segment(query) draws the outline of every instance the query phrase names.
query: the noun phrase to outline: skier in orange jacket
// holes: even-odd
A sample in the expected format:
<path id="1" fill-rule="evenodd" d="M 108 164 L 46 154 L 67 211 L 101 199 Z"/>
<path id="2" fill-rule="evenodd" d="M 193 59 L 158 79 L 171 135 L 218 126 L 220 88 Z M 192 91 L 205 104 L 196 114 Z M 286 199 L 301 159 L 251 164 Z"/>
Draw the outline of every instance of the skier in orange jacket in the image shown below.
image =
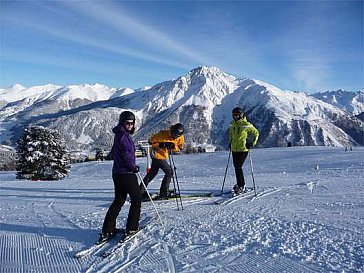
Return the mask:
<path id="1" fill-rule="evenodd" d="M 146 186 L 147 186 L 149 182 L 153 180 L 158 173 L 160 168 L 165 174 L 161 184 L 159 198 L 162 199 L 168 199 L 169 187 L 173 174 L 173 170 L 167 162 L 169 156 L 169 152 L 179 152 L 182 150 L 184 143 L 184 126 L 180 123 L 176 124 L 171 126 L 170 130 L 162 130 L 155 134 L 150 137 L 149 142 L 152 146 L 151 153 L 152 162 L 150 171 L 146 175 L 143 180 Z M 144 187 L 142 190 L 144 194 Z"/>

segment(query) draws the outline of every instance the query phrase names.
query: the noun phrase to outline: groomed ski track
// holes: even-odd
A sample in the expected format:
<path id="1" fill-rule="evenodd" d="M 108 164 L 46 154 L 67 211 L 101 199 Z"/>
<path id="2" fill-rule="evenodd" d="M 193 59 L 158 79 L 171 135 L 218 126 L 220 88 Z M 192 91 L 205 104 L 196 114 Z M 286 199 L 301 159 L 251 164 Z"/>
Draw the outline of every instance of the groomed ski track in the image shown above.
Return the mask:
<path id="1" fill-rule="evenodd" d="M 223 215 L 230 213 L 232 217 L 245 217 L 245 214 L 237 216 L 231 213 L 230 206 L 234 204 L 247 206 L 250 202 L 279 193 L 283 190 L 278 188 L 270 189 L 262 189 L 255 197 L 253 192 L 246 196 L 239 196 L 232 198 L 222 197 L 226 200 L 220 204 L 221 210 L 217 212 L 209 209 L 220 197 L 214 197 L 210 198 L 202 197 L 184 202 L 185 209 L 178 212 L 182 215 L 183 221 L 175 211 L 177 207 L 172 200 L 161 202 L 160 209 L 163 213 L 162 217 L 166 227 L 164 230 L 155 220 L 153 225 L 148 227 L 136 238 L 124 245 L 108 257 L 100 259 L 94 257 L 95 261 L 87 266 L 86 272 L 138 272 L 142 268 L 148 272 L 251 272 L 243 265 L 250 260 L 256 260 L 255 256 L 248 258 L 243 255 L 236 257 L 236 251 L 245 248 L 244 244 L 230 245 L 228 237 L 219 238 L 218 232 L 210 229 L 211 223 L 216 224 Z M 301 272 L 316 272 L 315 267 L 311 267 L 303 263 L 297 266 L 295 262 L 281 258 L 275 258 L 271 260 L 271 265 L 265 258 L 255 264 L 256 270 L 269 270 L 272 265 L 277 266 L 277 262 L 283 272 Z M 244 230 L 254 228 L 254 225 L 263 225 L 264 215 L 259 217 L 249 217 L 240 225 L 233 226 L 233 231 L 237 228 Z M 189 238 L 185 238 L 186 231 L 183 227 L 188 223 L 200 231 L 197 237 L 192 233 L 188 234 Z M 194 255 L 198 255 L 205 252 L 202 262 L 193 263 L 191 259 Z M 223 252 L 225 257 L 221 259 L 218 249 L 224 246 Z M 201 210 L 206 214 L 206 218 L 198 220 Z M 246 238 L 246 243 L 251 244 L 254 238 Z M 147 212 L 154 214 L 151 205 Z M 230 251 L 233 253 L 230 258 L 228 254 Z M 268 210 L 265 214 L 269 214 L 272 210 Z M 236 234 L 239 238 L 242 234 Z M 193 210 L 189 207 L 193 205 Z M 292 268 L 294 271 L 287 270 Z"/>
<path id="2" fill-rule="evenodd" d="M 76 164 L 68 179 L 57 182 L 32 182 L 14 180 L 12 172 L 2 173 L 0 181 L 1 194 L 0 273 L 50 272 L 220 272 L 363 272 L 364 245 L 362 236 L 363 216 L 362 204 L 363 186 L 363 164 L 360 160 L 363 150 L 347 154 L 340 149 L 317 148 L 273 149 L 256 150 L 254 155 L 260 162 L 255 162 L 257 189 L 257 196 L 253 192 L 230 199 L 223 196 L 189 198 L 183 199 L 184 210 L 178 211 L 175 200 L 160 201 L 156 203 L 164 223 L 164 230 L 157 219 L 137 236 L 105 258 L 96 254 L 77 259 L 73 255 L 96 241 L 107 209 L 112 200 L 113 194 L 112 182 L 109 176 L 110 162 Z M 188 159 L 197 160 L 187 165 L 182 157 L 175 157 L 182 192 L 197 190 L 219 193 L 228 153 L 217 153 Z M 212 157 L 216 161 L 205 172 L 196 173 L 194 167 Z M 119 218 L 119 227 L 125 226 L 129 204 L 125 204 Z M 142 204 L 142 212 L 146 215 L 155 215 L 152 204 L 147 202 Z M 227 177 L 227 189 L 233 185 L 234 173 L 231 167 Z M 155 190 L 160 186 L 161 174 L 150 186 Z M 249 168 L 244 173 L 249 187 L 251 183 Z M 319 170 L 315 170 L 317 162 L 321 165 Z M 225 198 L 218 206 L 214 203 Z M 112 248 L 111 244 L 102 250 Z M 212 172 L 221 175 L 215 177 Z"/>

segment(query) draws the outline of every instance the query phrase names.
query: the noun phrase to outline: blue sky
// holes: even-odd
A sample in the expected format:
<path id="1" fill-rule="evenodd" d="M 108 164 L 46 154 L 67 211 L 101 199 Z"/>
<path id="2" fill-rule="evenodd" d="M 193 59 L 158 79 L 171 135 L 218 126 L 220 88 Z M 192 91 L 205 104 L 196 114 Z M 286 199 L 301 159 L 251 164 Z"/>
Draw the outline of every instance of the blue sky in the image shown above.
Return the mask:
<path id="1" fill-rule="evenodd" d="M 126 87 L 137 88 L 147 85 L 152 85 L 181 76 L 200 65 L 215 66 L 232 75 L 262 80 L 285 90 L 312 92 L 342 89 L 356 92 L 364 87 L 363 52 L 363 1 L 84 1 L 1 1 L 0 14 L 1 22 L 0 88 L 5 88 L 15 83 L 30 86 L 51 83 L 63 85 L 89 83 L 99 83 L 114 87 Z"/>

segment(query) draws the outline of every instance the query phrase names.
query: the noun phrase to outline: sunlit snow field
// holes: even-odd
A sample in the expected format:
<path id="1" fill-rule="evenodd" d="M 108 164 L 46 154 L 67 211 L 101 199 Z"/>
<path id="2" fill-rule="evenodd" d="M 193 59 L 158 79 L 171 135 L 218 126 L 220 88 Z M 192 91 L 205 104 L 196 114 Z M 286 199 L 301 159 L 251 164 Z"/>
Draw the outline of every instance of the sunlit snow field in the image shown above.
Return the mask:
<path id="1" fill-rule="evenodd" d="M 107 258 L 101 258 L 98 252 L 80 259 L 73 258 L 77 252 L 93 244 L 97 239 L 107 209 L 113 199 L 113 184 L 111 178 L 111 162 L 91 162 L 73 165 L 69 177 L 60 181 L 19 181 L 15 179 L 15 172 L 0 172 L 1 201 L 0 206 L 0 273 L 19 272 L 245 272 L 364 272 L 363 208 L 364 190 L 364 148 L 354 148 L 352 152 L 345 152 L 343 148 L 311 147 L 286 148 L 256 149 L 252 153 L 257 195 L 250 193 L 245 197 L 229 200 L 219 205 L 214 204 L 223 198 L 218 196 L 207 198 L 183 198 L 184 210 L 177 210 L 175 200 L 155 202 L 164 223 L 164 229 L 156 219 L 136 238 L 127 243 Z M 182 194 L 212 192 L 217 196 L 220 192 L 229 152 L 174 156 L 178 179 Z M 231 160 L 226 179 L 225 190 L 232 189 L 235 179 Z M 142 216 L 155 215 L 152 205 L 148 202 L 142 204 Z M 252 186 L 249 157 L 243 169 L 248 186 Z M 124 227 L 129 206 L 128 202 L 122 209 L 119 218 L 119 226 Z M 153 192 L 158 190 L 162 177 L 162 172 L 150 183 L 149 190 Z M 146 158 L 138 158 L 137 163 L 145 170 Z M 113 243 L 103 248 L 110 249 Z"/>

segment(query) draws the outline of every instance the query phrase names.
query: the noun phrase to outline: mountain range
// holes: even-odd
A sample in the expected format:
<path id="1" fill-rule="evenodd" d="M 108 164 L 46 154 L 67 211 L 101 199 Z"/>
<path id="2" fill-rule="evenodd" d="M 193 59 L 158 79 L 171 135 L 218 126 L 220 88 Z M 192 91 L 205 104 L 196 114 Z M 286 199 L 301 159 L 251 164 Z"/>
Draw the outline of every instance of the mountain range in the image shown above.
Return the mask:
<path id="1" fill-rule="evenodd" d="M 137 116 L 135 140 L 144 140 L 160 129 L 164 129 L 177 122 L 183 123 L 186 130 L 186 144 L 193 144 L 211 143 L 217 146 L 228 147 L 228 128 L 231 121 L 231 110 L 237 106 L 242 107 L 248 119 L 260 132 L 258 147 L 303 146 L 319 145 L 324 146 L 364 146 L 364 124 L 363 120 L 364 104 L 364 89 L 354 92 L 339 90 L 309 95 L 302 92 L 285 91 L 262 81 L 232 76 L 215 67 L 200 66 L 179 78 L 163 82 L 150 87 L 144 87 L 134 90 L 130 88 L 113 88 L 98 84 L 92 84 L 61 86 L 51 84 L 27 88 L 18 84 L 5 89 L 0 89 L 0 143 L 13 146 L 25 127 L 35 124 L 56 129 L 61 133 L 70 150 L 91 150 L 97 148 L 110 149 L 113 138 L 112 128 L 117 124 L 119 114 L 124 110 L 132 110 Z"/>

